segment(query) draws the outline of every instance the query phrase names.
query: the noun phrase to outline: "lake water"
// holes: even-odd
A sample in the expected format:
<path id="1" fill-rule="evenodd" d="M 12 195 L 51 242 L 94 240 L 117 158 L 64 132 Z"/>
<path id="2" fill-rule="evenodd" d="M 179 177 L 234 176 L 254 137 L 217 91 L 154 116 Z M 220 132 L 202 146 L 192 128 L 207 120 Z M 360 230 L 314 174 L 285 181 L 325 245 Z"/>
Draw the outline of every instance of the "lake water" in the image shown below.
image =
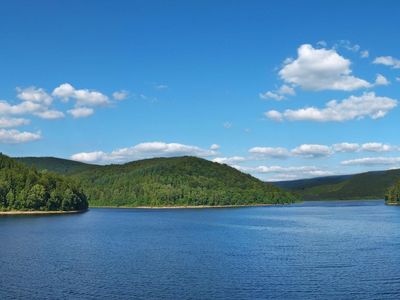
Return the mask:
<path id="1" fill-rule="evenodd" d="M 121 298 L 146 299 L 400 299 L 400 207 L 385 206 L 382 201 L 346 201 L 342 202 L 310 202 L 290 206 L 225 209 L 150 210 L 134 209 L 92 209 L 87 213 L 75 215 L 49 216 L 0 217 L 0 299 L 16 298 L 39 299 L 117 299 Z"/>

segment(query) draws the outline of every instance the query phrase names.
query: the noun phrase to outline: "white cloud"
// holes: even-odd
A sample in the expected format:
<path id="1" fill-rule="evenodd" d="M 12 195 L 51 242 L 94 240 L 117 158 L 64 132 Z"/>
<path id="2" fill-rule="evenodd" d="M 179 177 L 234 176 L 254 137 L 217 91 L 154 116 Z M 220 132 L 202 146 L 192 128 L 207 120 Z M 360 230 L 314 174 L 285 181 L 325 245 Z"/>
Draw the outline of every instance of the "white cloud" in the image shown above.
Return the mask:
<path id="1" fill-rule="evenodd" d="M 292 96 L 296 94 L 296 93 L 293 87 L 283 84 L 277 91 L 268 91 L 264 93 L 260 93 L 259 96 L 260 98 L 265 100 L 272 99 L 278 101 L 285 99 L 285 95 L 289 95 Z"/>
<path id="2" fill-rule="evenodd" d="M 13 144 L 29 142 L 38 140 L 42 137 L 41 136 L 40 132 L 36 132 L 36 133 L 24 131 L 22 132 L 15 129 L 10 129 L 8 130 L 4 129 L 0 129 L 0 143 L 9 144 Z"/>
<path id="3" fill-rule="evenodd" d="M 254 174 L 273 174 L 277 175 L 273 178 L 269 178 L 269 181 L 286 180 L 291 180 L 300 178 L 304 178 L 335 175 L 333 172 L 321 169 L 315 166 L 293 166 L 289 167 L 279 166 L 264 166 L 264 165 L 253 167 L 244 167 L 235 165 L 234 167 L 243 172 Z"/>
<path id="4" fill-rule="evenodd" d="M 55 110 L 47 110 L 43 111 L 34 113 L 37 117 L 38 116 L 43 119 L 57 119 L 64 118 L 64 116 L 65 116 L 63 112 Z"/>
<path id="5" fill-rule="evenodd" d="M 87 152 L 78 153 L 71 156 L 71 159 L 86 162 L 97 162 L 101 163 L 114 162 L 118 163 L 147 158 L 156 157 L 164 157 L 183 156 L 185 155 L 203 157 L 215 156 L 217 152 L 207 149 L 203 149 L 199 147 L 195 146 L 176 143 L 152 142 L 141 143 L 131 147 L 117 149 L 109 153 L 101 151 Z"/>
<path id="6" fill-rule="evenodd" d="M 363 157 L 365 158 L 361 158 L 355 159 L 342 161 L 341 164 L 344 165 L 348 166 L 357 165 L 365 166 L 380 165 L 395 165 L 400 163 L 400 157 Z"/>
<path id="7" fill-rule="evenodd" d="M 266 111 L 265 116 L 268 118 L 275 121 L 279 122 L 283 121 L 284 117 L 285 116 L 281 113 L 275 110 L 271 110 L 267 112 Z"/>
<path id="8" fill-rule="evenodd" d="M 216 150 L 220 149 L 220 145 L 216 144 L 212 144 L 210 147 L 211 150 Z"/>
<path id="9" fill-rule="evenodd" d="M 377 74 L 376 81 L 375 79 L 375 83 L 374 85 L 376 86 L 381 85 L 385 86 L 390 84 L 390 81 L 384 76 L 380 74 Z"/>
<path id="10" fill-rule="evenodd" d="M 301 156 L 307 158 L 315 158 L 328 156 L 333 153 L 332 152 L 331 148 L 325 145 L 313 144 L 304 144 L 292 150 L 292 154 L 297 156 Z"/>
<path id="11" fill-rule="evenodd" d="M 95 111 L 91 108 L 85 107 L 79 107 L 68 110 L 67 112 L 75 118 L 82 118 L 87 117 L 93 114 L 94 112 Z"/>
<path id="12" fill-rule="evenodd" d="M 43 108 L 42 104 L 36 103 L 29 101 L 24 101 L 18 104 L 14 105 L 12 105 L 5 101 L 0 101 L 0 114 L 3 115 L 16 115 L 31 114 L 35 112 L 43 110 Z"/>
<path id="13" fill-rule="evenodd" d="M 218 157 L 213 159 L 212 161 L 215 162 L 222 164 L 228 164 L 230 165 L 246 161 L 247 159 L 247 158 L 240 156 L 234 156 L 230 157 Z"/>
<path id="14" fill-rule="evenodd" d="M 360 57 L 363 58 L 368 58 L 369 56 L 369 51 L 368 50 L 364 50 L 360 52 Z"/>
<path id="15" fill-rule="evenodd" d="M 292 96 L 296 94 L 296 93 L 293 87 L 287 85 L 283 85 L 279 88 L 278 92 L 279 94 L 284 95 L 290 95 Z"/>
<path id="16" fill-rule="evenodd" d="M 278 101 L 283 100 L 284 98 L 284 96 L 278 94 L 270 91 L 268 91 L 264 93 L 260 93 L 259 96 L 260 98 L 265 100 L 272 99 Z"/>
<path id="17" fill-rule="evenodd" d="M 342 143 L 334 144 L 332 147 L 335 153 L 336 152 L 355 152 L 359 151 L 360 147 L 360 145 L 356 143 L 350 143 L 344 142 Z"/>
<path id="18" fill-rule="evenodd" d="M 381 143 L 373 142 L 369 143 L 366 143 L 361 146 L 361 148 L 363 151 L 376 152 L 387 152 L 396 150 L 396 148 L 390 145 Z"/>
<path id="19" fill-rule="evenodd" d="M 71 98 L 75 100 L 77 106 L 99 106 L 108 104 L 109 100 L 107 96 L 97 91 L 85 89 L 75 89 L 70 83 L 65 83 L 54 89 L 52 95 L 60 98 L 67 102 Z"/>
<path id="20" fill-rule="evenodd" d="M 362 88 L 367 88 L 372 85 L 364 80 L 353 76 L 350 68 L 351 62 L 338 54 L 334 49 L 316 49 L 307 43 L 298 47 L 298 58 L 285 64 L 279 72 L 281 79 L 288 83 L 297 85 L 306 90 L 320 91 L 321 90 L 337 90 L 350 91 Z"/>
<path id="21" fill-rule="evenodd" d="M 159 84 L 154 87 L 159 90 L 167 89 L 168 87 L 168 85 L 163 84 Z"/>
<path id="22" fill-rule="evenodd" d="M 374 92 L 369 92 L 359 96 L 351 96 L 339 102 L 336 100 L 332 100 L 327 103 L 325 108 L 320 109 L 313 107 L 309 107 L 296 110 L 286 110 L 282 113 L 274 110 L 265 113 L 266 117 L 275 121 L 281 121 L 285 119 L 292 121 L 312 121 L 325 122 L 332 121 L 339 122 L 356 119 L 361 119 L 367 117 L 374 119 L 382 118 L 391 110 L 397 106 L 398 101 L 387 97 L 382 97 L 376 96 Z"/>
<path id="23" fill-rule="evenodd" d="M 223 125 L 224 128 L 229 129 L 234 125 L 230 122 L 224 122 Z"/>
<path id="24" fill-rule="evenodd" d="M 286 158 L 290 156 L 290 152 L 285 148 L 279 147 L 254 147 L 250 149 L 249 148 L 249 152 L 255 155 L 259 156 L 277 158 Z"/>
<path id="25" fill-rule="evenodd" d="M 372 62 L 375 64 L 380 64 L 388 66 L 390 66 L 395 69 L 396 69 L 400 68 L 400 59 L 397 59 L 391 56 L 379 56 L 381 57 L 376 57 L 374 61 Z"/>
<path id="26" fill-rule="evenodd" d="M 33 86 L 24 89 L 17 87 L 17 93 L 18 91 L 17 97 L 22 100 L 25 101 L 35 102 L 45 104 L 43 105 L 49 106 L 52 102 L 53 100 L 51 96 L 47 94 L 45 90 L 41 88 L 37 88 Z"/>
<path id="27" fill-rule="evenodd" d="M 117 91 L 112 94 L 113 98 L 114 99 L 120 101 L 124 100 L 129 96 L 129 92 L 124 90 L 120 90 L 122 91 Z"/>
<path id="28" fill-rule="evenodd" d="M 7 128 L 20 126 L 24 125 L 28 125 L 30 122 L 30 120 L 22 118 L 15 118 L 1 117 L 0 120 L 0 128 Z"/>

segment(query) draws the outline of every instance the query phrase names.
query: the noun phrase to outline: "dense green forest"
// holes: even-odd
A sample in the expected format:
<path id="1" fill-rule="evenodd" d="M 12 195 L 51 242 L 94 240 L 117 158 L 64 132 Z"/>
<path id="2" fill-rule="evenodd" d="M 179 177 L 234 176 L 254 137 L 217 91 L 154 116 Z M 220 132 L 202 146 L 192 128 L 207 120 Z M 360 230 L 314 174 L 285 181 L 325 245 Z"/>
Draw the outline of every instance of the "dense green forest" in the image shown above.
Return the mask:
<path id="1" fill-rule="evenodd" d="M 88 205 L 87 197 L 74 181 L 53 173 L 43 171 L 39 172 L 34 167 L 29 167 L 10 158 L 0 153 L 0 210 L 31 210 L 50 211 L 61 210 L 66 211 L 87 209 Z"/>
<path id="2" fill-rule="evenodd" d="M 390 187 L 400 180 L 400 170 L 398 169 L 393 170 L 369 172 L 351 175 L 341 176 L 333 176 L 293 181 L 279 182 L 274 183 L 281 187 L 291 191 L 297 194 L 304 200 L 340 200 L 363 199 L 383 199 L 384 196 L 389 187 Z"/>
<path id="3" fill-rule="evenodd" d="M 398 181 L 398 182 L 389 188 L 385 196 L 385 201 L 389 204 L 391 204 L 400 205 L 400 181 Z"/>
<path id="4" fill-rule="evenodd" d="M 291 203 L 297 200 L 292 194 L 270 184 L 265 183 L 253 177 L 228 166 L 193 157 L 176 157 L 174 158 L 157 158 L 137 161 L 120 165 L 97 166 L 71 162 L 71 168 L 66 160 L 43 158 L 20 158 L 19 160 L 46 170 L 54 171 L 63 174 L 67 174 L 80 182 L 89 200 L 91 206 L 166 206 L 231 205 L 266 204 Z"/>

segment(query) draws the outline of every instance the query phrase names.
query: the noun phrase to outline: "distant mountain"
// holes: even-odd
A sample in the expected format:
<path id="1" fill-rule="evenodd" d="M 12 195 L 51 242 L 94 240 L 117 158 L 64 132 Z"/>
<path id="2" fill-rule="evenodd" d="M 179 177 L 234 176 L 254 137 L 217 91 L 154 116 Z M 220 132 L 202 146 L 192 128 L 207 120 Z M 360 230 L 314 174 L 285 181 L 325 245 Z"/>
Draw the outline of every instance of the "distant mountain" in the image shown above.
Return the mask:
<path id="1" fill-rule="evenodd" d="M 79 187 L 74 180 L 49 172 L 40 172 L 33 167 L 28 166 L 0 153 L 0 210 L 19 210 L 54 211 L 61 210 L 66 211 L 87 209 L 88 205 L 86 196 Z"/>
<path id="2" fill-rule="evenodd" d="M 400 178 L 400 169 L 395 170 L 379 171 L 369 172 L 351 175 L 324 177 L 292 181 L 275 182 L 276 185 L 301 196 L 302 199 L 307 200 L 330 200 L 363 199 L 383 199 L 389 187 L 395 184 Z"/>
<path id="3" fill-rule="evenodd" d="M 79 181 L 89 198 L 90 206 L 164 206 L 233 205 L 266 204 L 291 203 L 297 199 L 291 194 L 271 184 L 267 184 L 251 176 L 229 166 L 194 157 L 155 158 L 131 162 L 126 164 L 101 166 L 85 164 L 67 160 L 47 157 L 43 158 L 18 158 L 18 160 L 43 170 L 53 171 L 73 178 Z"/>

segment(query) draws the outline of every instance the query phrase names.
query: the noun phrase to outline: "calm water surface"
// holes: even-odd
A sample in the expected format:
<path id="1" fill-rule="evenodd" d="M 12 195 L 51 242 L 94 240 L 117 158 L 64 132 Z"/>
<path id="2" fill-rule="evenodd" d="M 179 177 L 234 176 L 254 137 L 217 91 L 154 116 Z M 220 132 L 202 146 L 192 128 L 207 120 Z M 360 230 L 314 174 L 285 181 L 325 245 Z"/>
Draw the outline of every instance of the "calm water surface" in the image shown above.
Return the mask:
<path id="1" fill-rule="evenodd" d="M 57 216 L 0 217 L 0 299 L 17 298 L 40 299 L 115 299 L 123 298 L 144 299 L 359 299 L 400 299 L 400 207 L 385 206 L 382 201 L 347 201 L 343 202 L 314 202 L 289 206 L 224 209 L 156 210 L 122 209 L 92 209 L 85 214 Z"/>

